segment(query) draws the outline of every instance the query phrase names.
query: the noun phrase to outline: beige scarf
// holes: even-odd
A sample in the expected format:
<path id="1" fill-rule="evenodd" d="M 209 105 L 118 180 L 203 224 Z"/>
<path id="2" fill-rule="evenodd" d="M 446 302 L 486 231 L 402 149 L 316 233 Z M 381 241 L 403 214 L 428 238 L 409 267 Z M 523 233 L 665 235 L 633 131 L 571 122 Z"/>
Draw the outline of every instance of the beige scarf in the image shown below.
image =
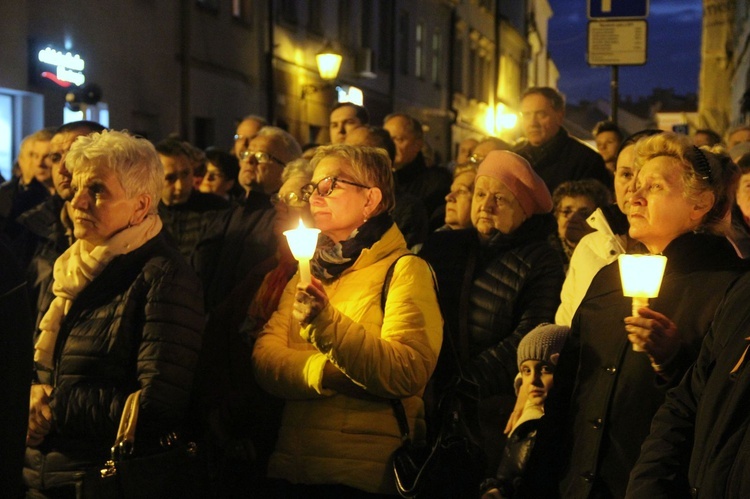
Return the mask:
<path id="1" fill-rule="evenodd" d="M 82 240 L 75 241 L 55 262 L 53 273 L 53 292 L 55 296 L 39 325 L 41 332 L 35 346 L 34 361 L 46 368 L 52 369 L 54 350 L 61 323 L 78 294 L 97 276 L 102 272 L 113 258 L 136 250 L 158 234 L 163 227 L 159 215 L 149 215 L 140 224 L 128 227 L 114 235 L 102 245 L 94 246 Z"/>

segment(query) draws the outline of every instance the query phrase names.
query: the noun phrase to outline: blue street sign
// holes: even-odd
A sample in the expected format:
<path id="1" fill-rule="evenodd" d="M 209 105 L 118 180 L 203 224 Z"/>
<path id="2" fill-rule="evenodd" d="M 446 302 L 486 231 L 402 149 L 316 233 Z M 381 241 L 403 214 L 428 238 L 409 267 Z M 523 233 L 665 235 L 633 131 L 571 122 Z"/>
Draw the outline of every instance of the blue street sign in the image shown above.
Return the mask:
<path id="1" fill-rule="evenodd" d="M 648 16 L 649 0 L 588 0 L 588 19 L 615 19 L 644 18 Z"/>

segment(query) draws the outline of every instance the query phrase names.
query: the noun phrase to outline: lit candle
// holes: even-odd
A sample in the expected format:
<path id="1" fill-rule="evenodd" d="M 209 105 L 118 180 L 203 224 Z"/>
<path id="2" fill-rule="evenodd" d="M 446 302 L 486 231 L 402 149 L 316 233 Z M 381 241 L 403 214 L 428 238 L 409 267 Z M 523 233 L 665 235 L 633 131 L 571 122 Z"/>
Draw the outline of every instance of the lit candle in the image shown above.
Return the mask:
<path id="1" fill-rule="evenodd" d="M 618 259 L 623 290 L 623 296 L 632 297 L 632 315 L 638 317 L 638 309 L 648 306 L 649 298 L 657 297 L 658 295 L 667 259 L 664 255 L 633 255 L 621 254 Z M 644 351 L 634 344 L 633 351 Z"/>
<path id="2" fill-rule="evenodd" d="M 299 262 L 300 278 L 300 284 L 305 285 L 311 283 L 310 260 L 314 255 L 320 230 L 318 229 L 305 227 L 301 219 L 300 219 L 298 228 L 284 231 L 286 237 L 291 251 L 295 259 Z"/>

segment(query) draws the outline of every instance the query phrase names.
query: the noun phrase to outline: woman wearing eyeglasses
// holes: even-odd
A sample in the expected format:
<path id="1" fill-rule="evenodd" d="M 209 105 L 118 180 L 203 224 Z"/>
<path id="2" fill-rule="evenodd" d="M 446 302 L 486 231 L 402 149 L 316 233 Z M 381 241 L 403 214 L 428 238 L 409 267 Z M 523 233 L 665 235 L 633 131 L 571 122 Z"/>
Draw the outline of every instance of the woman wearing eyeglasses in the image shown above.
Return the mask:
<path id="1" fill-rule="evenodd" d="M 278 442 L 269 466 L 269 476 L 282 479 L 283 497 L 373 497 L 395 495 L 394 479 L 389 465 L 391 454 L 402 442 L 389 399 L 401 398 L 406 409 L 413 438 L 423 440 L 425 432 L 423 403 L 420 397 L 435 366 L 442 341 L 442 321 L 429 267 L 422 259 L 411 256 L 395 260 L 408 253 L 405 240 L 389 214 L 394 204 L 392 168 L 386 153 L 377 148 L 339 145 L 321 147 L 312 159 L 314 170 L 312 181 L 304 190 L 316 225 L 321 231 L 312 265 L 313 283 L 301 287 L 295 276 L 286 288 L 279 306 L 257 340 L 253 354 L 255 373 L 261 387 L 286 400 Z M 381 293 L 388 268 L 395 262 L 385 305 L 381 309 Z"/>
<path id="2" fill-rule="evenodd" d="M 482 435 L 486 450 L 502 451 L 502 438 L 499 430 L 503 420 L 503 404 L 512 405 L 515 398 L 513 387 L 517 373 L 516 350 L 521 338 L 540 323 L 552 321 L 559 302 L 559 294 L 564 277 L 562 259 L 548 241 L 556 229 L 549 190 L 525 159 L 511 152 L 495 150 L 488 153 L 477 169 L 471 205 L 471 227 L 467 229 L 435 232 L 428 239 L 420 253 L 434 268 L 438 279 L 445 318 L 458 349 L 464 375 L 478 384 L 481 392 L 480 412 L 491 416 L 482 422 Z M 437 394 L 455 373 L 441 365 L 435 375 L 435 387 Z M 491 456 L 490 463 L 499 456 Z"/>

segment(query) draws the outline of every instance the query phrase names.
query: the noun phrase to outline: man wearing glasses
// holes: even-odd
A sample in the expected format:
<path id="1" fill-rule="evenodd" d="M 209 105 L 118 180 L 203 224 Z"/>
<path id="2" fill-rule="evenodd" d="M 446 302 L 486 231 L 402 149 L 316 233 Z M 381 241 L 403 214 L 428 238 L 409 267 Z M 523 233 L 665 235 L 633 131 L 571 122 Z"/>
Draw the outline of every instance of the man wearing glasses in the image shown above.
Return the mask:
<path id="1" fill-rule="evenodd" d="M 52 280 L 52 272 L 55 261 L 75 240 L 73 233 L 72 210 L 69 203 L 74 194 L 70 185 L 72 176 L 65 166 L 65 158 L 72 145 L 79 136 L 84 136 L 94 132 L 100 132 L 106 128 L 93 121 L 78 121 L 62 125 L 54 132 L 48 144 L 49 152 L 45 160 L 50 171 L 55 193 L 42 203 L 27 211 L 16 220 L 25 229 L 20 250 L 16 253 L 24 265 L 28 265 L 28 282 L 34 287 L 30 289 L 30 298 L 35 312 L 47 309 L 49 297 L 46 291 Z"/>
<path id="2" fill-rule="evenodd" d="M 222 302 L 236 285 L 248 276 L 257 264 L 274 254 L 276 250 L 276 238 L 273 233 L 273 222 L 275 211 L 269 197 L 278 191 L 282 184 L 281 176 L 286 164 L 302 156 L 301 147 L 289 133 L 277 127 L 265 126 L 248 144 L 248 148 L 241 153 L 240 168 L 238 179 L 240 185 L 245 191 L 245 198 L 241 203 L 215 222 L 208 226 L 195 251 L 192 262 L 204 285 L 207 310 L 211 311 Z"/>
<path id="3" fill-rule="evenodd" d="M 250 140 L 255 137 L 261 128 L 268 125 L 267 121 L 262 117 L 255 115 L 249 115 L 242 119 L 237 126 L 234 138 L 233 146 L 231 152 L 240 160 L 240 153 L 249 147 Z"/>
<path id="4" fill-rule="evenodd" d="M 288 133 L 277 127 L 264 127 L 259 132 L 249 143 L 248 149 L 240 152 L 240 165 L 239 182 L 248 194 L 252 191 L 260 192 L 269 196 L 278 191 L 282 184 L 281 176 L 284 168 L 287 163 L 301 156 L 301 148 L 295 139 Z"/>

